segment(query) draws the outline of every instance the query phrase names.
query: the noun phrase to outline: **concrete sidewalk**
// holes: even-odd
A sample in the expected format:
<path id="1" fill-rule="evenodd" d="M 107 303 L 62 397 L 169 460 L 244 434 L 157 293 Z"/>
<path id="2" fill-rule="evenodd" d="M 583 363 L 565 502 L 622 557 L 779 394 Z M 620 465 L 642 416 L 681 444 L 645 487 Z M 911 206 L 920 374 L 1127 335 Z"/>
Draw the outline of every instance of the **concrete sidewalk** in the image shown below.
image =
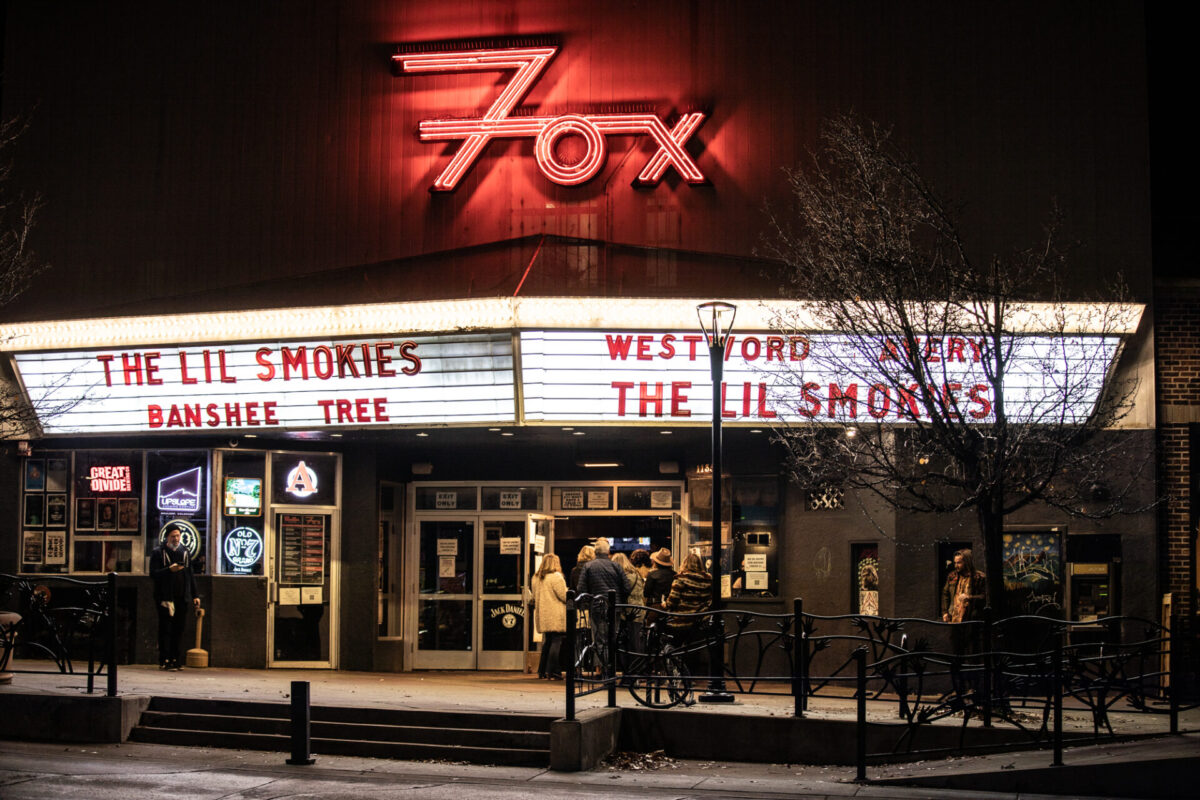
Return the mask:
<path id="1" fill-rule="evenodd" d="M 178 672 L 162 671 L 153 665 L 120 666 L 118 673 L 118 694 L 280 702 L 289 701 L 292 681 L 309 681 L 312 705 L 376 707 L 414 709 L 529 713 L 562 716 L 565 712 L 565 683 L 542 680 L 533 675 L 509 671 L 428 671 L 401 673 L 379 673 L 321 670 L 184 669 Z M 734 704 L 678 706 L 671 713 L 710 713 L 792 717 L 794 704 L 791 695 L 738 694 Z M 16 675 L 12 684 L 0 687 L 0 697 L 6 692 L 82 693 L 85 683 L 81 677 L 47 673 Z M 1113 715 L 1119 733 L 1134 735 L 1167 733 L 1169 729 L 1166 715 L 1117 711 Z M 812 719 L 854 719 L 856 711 L 853 698 L 820 696 L 811 698 L 805 716 Z M 1065 731 L 1091 731 L 1093 722 L 1087 710 L 1067 708 L 1064 712 Z M 895 702 L 874 700 L 868 704 L 868 720 L 893 723 L 897 721 Z M 602 691 L 575 700 L 578 711 L 607 705 L 607 693 Z M 1200 709 L 1181 714 L 1180 730 L 1200 730 Z M 615 693 L 619 707 L 636 707 L 636 701 L 623 687 Z M 104 679 L 96 683 L 97 692 L 104 693 Z M 960 721 L 948 718 L 943 724 L 958 725 Z"/>
<path id="2" fill-rule="evenodd" d="M 1171 780 L 1200 768 L 1200 733 L 1066 749 L 1065 766 L 1051 768 L 1051 751 L 1039 750 L 869 767 L 870 787 L 855 784 L 853 767 L 687 761 L 660 757 L 661 769 L 606 768 L 574 775 L 539 770 L 362 759 L 317 755 L 321 768 L 365 774 L 478 775 L 481 780 L 552 782 L 575 786 L 640 786 L 693 791 L 701 786 L 757 795 L 848 796 L 874 789 L 872 796 L 935 796 L 921 792 L 964 791 L 1000 791 L 1011 798 L 1032 791 L 1049 794 L 1137 797 L 1193 796 L 1191 776 L 1174 795 Z M 565 707 L 564 684 L 513 672 L 451 672 L 367 673 L 314 670 L 266 670 L 200 669 L 164 672 L 146 665 L 119 668 L 119 694 L 287 702 L 293 680 L 309 681 L 313 705 L 523 713 L 562 716 Z M 76 745 L 0 742 L 0 754 L 76 752 L 114 760 L 133 757 L 178 759 L 195 767 L 282 764 L 282 754 L 195 748 L 154 751 L 154 745 Z M 74 676 L 17 674 L 12 685 L 0 687 L 0 736 L 13 736 L 14 719 L 2 719 L 5 693 L 79 696 L 85 682 Z M 741 695 L 735 705 L 681 707 L 668 713 L 686 715 L 716 714 L 791 717 L 791 696 Z M 1116 712 L 1114 725 L 1121 733 L 1143 736 L 1167 733 L 1167 716 Z M 856 708 L 851 698 L 819 697 L 810 701 L 809 719 L 853 720 Z M 1091 730 L 1091 716 L 1081 709 L 1064 713 L 1066 730 Z M 895 703 L 872 701 L 869 718 L 883 722 L 896 721 Z M 606 706 L 606 692 L 576 699 L 578 711 Z M 1181 716 L 1181 730 L 1200 731 L 1200 709 Z M 616 693 L 619 706 L 629 709 L 637 705 L 626 690 Z M 896 783 L 923 787 L 903 790 Z"/>
<path id="3" fill-rule="evenodd" d="M 9 800 L 57 799 L 128 800 L 168 796 L 217 799 L 301 796 L 308 798 L 443 797 L 466 800 L 478 797 L 652 797 L 939 798 L 986 798 L 990 800 L 1031 800 L 1036 797 L 1194 797 L 1193 784 L 1200 737 L 1188 735 L 1126 745 L 1069 749 L 1066 767 L 1049 768 L 1050 754 L 1044 751 L 938 762 L 923 762 L 873 770 L 871 783 L 855 783 L 853 768 L 790 764 L 748 764 L 660 759 L 657 768 L 636 770 L 603 766 L 590 772 L 558 773 L 538 768 L 477 766 L 468 764 L 319 756 L 313 766 L 287 766 L 285 754 L 208 748 L 174 748 L 150 744 L 64 746 L 23 742 L 0 742 L 0 795 Z M 1100 784 L 1086 777 L 1101 764 L 1128 772 L 1134 792 L 1121 791 L 1120 780 Z M 1145 750 L 1135 762 L 1121 757 L 1136 749 Z"/>

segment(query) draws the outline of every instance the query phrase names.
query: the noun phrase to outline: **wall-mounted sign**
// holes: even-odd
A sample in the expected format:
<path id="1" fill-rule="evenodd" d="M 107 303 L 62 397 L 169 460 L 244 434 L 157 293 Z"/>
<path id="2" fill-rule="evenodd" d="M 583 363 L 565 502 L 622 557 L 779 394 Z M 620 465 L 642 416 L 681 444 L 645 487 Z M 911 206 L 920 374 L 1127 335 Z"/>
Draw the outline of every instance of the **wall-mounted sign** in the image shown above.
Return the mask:
<path id="1" fill-rule="evenodd" d="M 56 408 L 41 421 L 46 433 L 164 432 L 351 427 L 380 427 L 437 422 L 502 422 L 515 420 L 512 337 L 506 333 L 417 337 L 401 340 L 349 340 L 294 342 L 255 342 L 182 348 L 24 353 L 16 355 L 16 365 L 34 408 Z M 120 478 L 98 469 L 97 480 L 112 482 Z"/>
<path id="2" fill-rule="evenodd" d="M 62 565 L 66 564 L 66 536 L 65 532 L 47 531 L 45 535 L 45 542 L 44 563 L 48 565 Z"/>
<path id="3" fill-rule="evenodd" d="M 177 519 L 168 522 L 161 528 L 158 537 L 159 544 L 164 543 L 168 534 L 173 530 L 178 530 L 181 535 L 181 545 L 188 553 L 190 558 L 195 559 L 199 552 L 200 542 L 200 533 L 194 524 L 187 520 Z"/>
<path id="4" fill-rule="evenodd" d="M 501 490 L 499 494 L 499 507 L 502 509 L 520 509 L 522 506 L 522 498 L 520 490 Z"/>
<path id="5" fill-rule="evenodd" d="M 301 460 L 297 465 L 288 472 L 285 491 L 289 494 L 302 499 L 314 495 L 318 490 L 318 475 Z"/>
<path id="6" fill-rule="evenodd" d="M 641 420 L 708 421 L 712 411 L 712 385 L 708 350 L 700 333 L 681 332 L 524 331 L 520 340 L 525 419 L 540 421 L 635 422 Z M 853 363 L 854 351 L 842 335 L 789 336 L 753 332 L 731 336 L 727 344 L 721 398 L 722 417 L 730 421 L 755 422 L 812 420 L 847 423 L 857 420 L 904 423 L 927 414 L 912 388 L 893 388 L 880 375 L 880 365 L 898 354 L 884 341 L 877 356 L 842 375 L 828 365 Z M 1004 399 L 1010 420 L 1036 420 L 1066 408 L 1067 418 L 1084 416 L 1095 405 L 1119 346 L 1118 336 L 1014 337 Z M 994 419 L 993 400 L 980 355 L 981 347 L 969 337 L 953 337 L 921 343 L 925 357 L 943 377 L 942 390 L 954 398 L 964 419 L 985 423 Z"/>
<path id="7" fill-rule="evenodd" d="M 222 547 L 225 558 L 232 565 L 234 574 L 251 574 L 262 559 L 263 553 L 263 538 L 260 532 L 250 527 L 242 526 L 233 529 L 226 533 Z"/>
<path id="8" fill-rule="evenodd" d="M 750 553 L 744 554 L 743 567 L 747 572 L 767 572 L 767 554 L 763 553 L 756 554 Z"/>
<path id="9" fill-rule="evenodd" d="M 457 508 L 457 492 L 453 491 L 438 491 L 435 495 L 435 509 L 450 510 Z"/>
<path id="10" fill-rule="evenodd" d="M 493 139 L 533 138 L 535 160 L 545 178 L 565 186 L 579 185 L 595 177 L 607 160 L 607 136 L 649 136 L 658 146 L 636 177 L 635 185 L 657 185 L 670 167 L 675 169 L 685 182 L 699 185 L 707 180 L 685 147 L 707 116 L 695 110 L 681 115 L 668 127 L 667 121 L 652 113 L 568 113 L 557 116 L 512 115 L 558 52 L 558 45 L 493 49 L 456 49 L 451 46 L 431 47 L 402 45 L 393 56 L 394 74 L 466 72 L 512 72 L 495 100 L 481 117 L 422 120 L 417 129 L 422 142 L 455 141 L 462 142 L 431 188 L 436 191 L 452 191 Z M 562 159 L 556 149 L 560 139 L 568 136 L 581 138 L 585 148 L 582 156 L 569 162 Z"/>
<path id="11" fill-rule="evenodd" d="M 91 491 L 95 493 L 127 493 L 133 491 L 132 468 L 127 465 L 105 465 L 91 467 L 88 474 Z"/>
<path id="12" fill-rule="evenodd" d="M 262 511 L 262 479 L 258 478 L 234 477 L 226 477 L 224 483 L 224 515 L 229 516 L 258 516 Z"/>
<path id="13" fill-rule="evenodd" d="M 653 509 L 670 509 L 674 507 L 674 495 L 672 490 L 667 489 L 665 490 L 652 490 L 650 494 L 650 507 Z"/>
<path id="14" fill-rule="evenodd" d="M 193 514 L 200 510 L 201 496 L 202 467 L 197 467 L 159 480 L 157 495 L 157 509 L 168 513 Z"/>

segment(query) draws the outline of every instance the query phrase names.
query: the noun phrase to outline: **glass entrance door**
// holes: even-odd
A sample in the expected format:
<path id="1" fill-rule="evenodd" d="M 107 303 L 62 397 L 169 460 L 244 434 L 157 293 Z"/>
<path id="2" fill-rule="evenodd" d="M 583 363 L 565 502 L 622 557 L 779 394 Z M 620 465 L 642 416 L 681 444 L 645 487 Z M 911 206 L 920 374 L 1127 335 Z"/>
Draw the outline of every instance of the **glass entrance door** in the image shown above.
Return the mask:
<path id="1" fill-rule="evenodd" d="M 417 584 L 418 588 L 417 617 L 417 636 L 414 666 L 419 669 L 475 669 L 476 541 L 474 519 L 452 520 L 420 520 L 418 530 Z"/>
<path id="2" fill-rule="evenodd" d="M 481 669 L 524 669 L 526 610 L 523 593 L 525 587 L 528 546 L 525 520 L 485 520 L 482 524 L 483 530 L 481 559 L 482 563 L 478 621 L 480 645 L 477 667 Z"/>
<path id="3" fill-rule="evenodd" d="M 465 519 L 423 519 L 418 521 L 417 634 L 414 667 L 418 669 L 474 669 L 523 670 L 529 628 L 525 591 L 528 584 L 535 527 L 528 518 L 502 519 L 479 516 Z M 547 536 L 547 522 L 540 527 L 542 537 Z"/>
<path id="4" fill-rule="evenodd" d="M 336 620 L 330 612 L 333 590 L 332 551 L 336 535 L 334 514 L 302 507 L 290 508 L 275 506 L 271 517 L 272 571 L 272 599 L 269 617 L 270 638 L 269 667 L 332 667 L 331 644 Z"/>

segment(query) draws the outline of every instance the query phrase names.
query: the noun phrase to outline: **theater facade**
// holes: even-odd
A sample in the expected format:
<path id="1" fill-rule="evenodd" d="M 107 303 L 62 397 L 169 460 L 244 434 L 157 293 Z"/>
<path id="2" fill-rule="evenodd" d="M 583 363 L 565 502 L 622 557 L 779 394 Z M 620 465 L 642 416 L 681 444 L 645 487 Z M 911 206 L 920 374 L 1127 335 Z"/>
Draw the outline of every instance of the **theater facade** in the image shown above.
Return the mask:
<path id="1" fill-rule="evenodd" d="M 811 612 L 933 616 L 952 551 L 979 543 L 975 518 L 902 515 L 837 490 L 791 482 L 774 431 L 792 423 L 851 427 L 858 418 L 903 423 L 903 400 L 834 374 L 795 392 L 788 380 L 815 348 L 837 347 L 837 331 L 780 332 L 774 315 L 804 309 L 806 299 L 780 299 L 776 266 L 758 255 L 768 230 L 764 206 L 787 207 L 787 168 L 817 148 L 821 120 L 848 110 L 883 123 L 950 196 L 964 199 L 963 231 L 982 252 L 1033 242 L 1054 196 L 1084 246 L 1074 256 L 1079 284 L 1124 273 L 1135 296 L 1122 329 L 1071 333 L 1104 349 L 1109 379 L 1143 378 L 1122 429 L 1153 460 L 1154 398 L 1146 129 L 1141 6 L 1078 10 L 1090 24 L 1047 9 L 899 8 L 889 4 L 576 4 L 354 0 L 252 9 L 222 2 L 187 12 L 148 2 L 77 10 L 73 20 L 34 6 L 7 9 L 3 113 L 29 115 L 13 178 L 45 198 L 33 243 L 50 267 L 0 317 L 5 378 L 38 418 L 4 447 L 0 472 L 0 571 L 46 577 L 119 574 L 126 661 L 153 661 L 155 628 L 147 556 L 169 529 L 179 529 L 201 572 L 206 644 L 215 666 L 367 669 L 522 669 L 534 639 L 525 586 L 541 554 L 558 552 L 568 570 L 583 544 L 606 535 L 621 552 L 641 548 L 710 554 L 719 534 L 728 604 L 784 613 L 799 596 Z M 1079 520 L 1035 505 L 1012 517 L 1005 541 L 1029 611 L 1053 610 L 1082 620 L 1119 612 L 1156 618 L 1160 564 L 1154 510 L 1107 520 Z M 710 435 L 714 390 L 696 305 L 717 298 L 738 306 L 718 402 L 724 427 L 723 518 L 713 525 Z M 936 344 L 946 361 L 969 371 L 973 344 L 956 336 Z M 967 383 L 965 405 L 985 422 L 992 399 Z"/>

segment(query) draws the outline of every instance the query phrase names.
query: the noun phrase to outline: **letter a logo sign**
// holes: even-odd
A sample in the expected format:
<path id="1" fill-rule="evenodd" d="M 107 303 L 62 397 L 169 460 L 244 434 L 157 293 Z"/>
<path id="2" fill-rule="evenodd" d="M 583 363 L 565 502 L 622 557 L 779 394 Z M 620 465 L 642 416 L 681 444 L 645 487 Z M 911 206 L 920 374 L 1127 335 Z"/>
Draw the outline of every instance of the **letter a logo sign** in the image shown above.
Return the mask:
<path id="1" fill-rule="evenodd" d="M 318 484 L 317 475 L 301 460 L 297 466 L 290 471 L 287 478 L 285 491 L 299 498 L 306 498 L 316 493 Z"/>

